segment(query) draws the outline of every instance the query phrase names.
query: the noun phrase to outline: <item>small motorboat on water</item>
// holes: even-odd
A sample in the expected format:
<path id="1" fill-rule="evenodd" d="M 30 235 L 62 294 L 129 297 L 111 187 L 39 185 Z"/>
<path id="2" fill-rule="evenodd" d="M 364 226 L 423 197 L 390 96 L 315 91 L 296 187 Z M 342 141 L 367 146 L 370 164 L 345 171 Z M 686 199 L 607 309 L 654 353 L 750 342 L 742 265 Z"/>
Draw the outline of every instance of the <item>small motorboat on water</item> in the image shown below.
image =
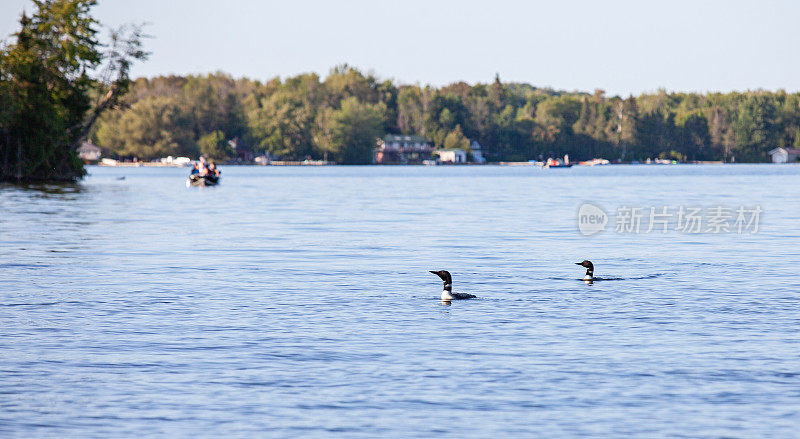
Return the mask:
<path id="1" fill-rule="evenodd" d="M 199 161 L 195 163 L 186 184 L 187 187 L 194 186 L 214 186 L 218 184 L 221 178 L 221 171 L 216 166 L 214 162 L 206 162 L 205 157 L 201 157 Z"/>
<path id="2" fill-rule="evenodd" d="M 197 174 L 192 174 L 187 181 L 187 187 L 192 186 L 216 186 L 219 182 L 220 178 L 214 175 L 209 175 L 201 176 Z"/>
<path id="3" fill-rule="evenodd" d="M 543 168 L 569 168 L 573 166 L 569 161 L 568 155 L 565 155 L 563 160 L 557 159 L 548 158 L 542 165 Z"/>

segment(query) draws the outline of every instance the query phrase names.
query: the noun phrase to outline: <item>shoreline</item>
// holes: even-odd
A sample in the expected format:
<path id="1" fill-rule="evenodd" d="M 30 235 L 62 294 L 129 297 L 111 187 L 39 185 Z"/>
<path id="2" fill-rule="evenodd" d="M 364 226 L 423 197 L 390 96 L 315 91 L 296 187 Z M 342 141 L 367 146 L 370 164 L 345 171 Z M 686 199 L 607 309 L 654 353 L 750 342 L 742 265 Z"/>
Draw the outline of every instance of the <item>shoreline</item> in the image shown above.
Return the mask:
<path id="1" fill-rule="evenodd" d="M 302 161 L 274 161 L 266 164 L 253 162 L 239 163 L 235 162 L 222 164 L 218 166 L 249 166 L 258 167 L 281 166 L 360 166 L 383 167 L 461 167 L 501 166 L 512 167 L 542 167 L 540 163 L 530 162 L 498 162 L 476 163 L 445 163 L 434 165 L 416 164 L 376 164 L 354 165 L 343 165 L 331 162 L 313 161 L 306 162 Z M 664 163 L 616 163 L 589 165 L 572 164 L 574 168 L 585 168 L 611 166 L 664 166 L 687 165 L 800 165 L 800 163 L 747 162 L 727 163 L 720 161 L 698 161 L 694 162 Z M 154 162 L 119 162 L 112 164 L 96 162 L 86 164 L 86 165 L 112 168 L 117 167 L 131 168 L 142 167 L 175 168 L 190 167 L 186 165 Z"/>

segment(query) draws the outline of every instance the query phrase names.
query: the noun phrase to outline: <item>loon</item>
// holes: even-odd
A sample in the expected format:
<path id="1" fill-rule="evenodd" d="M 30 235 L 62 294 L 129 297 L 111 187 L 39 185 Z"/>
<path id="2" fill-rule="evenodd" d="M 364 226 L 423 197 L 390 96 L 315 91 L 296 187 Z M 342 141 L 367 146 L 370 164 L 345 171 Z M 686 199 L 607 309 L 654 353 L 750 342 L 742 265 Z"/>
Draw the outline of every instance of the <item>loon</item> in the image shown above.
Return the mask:
<path id="1" fill-rule="evenodd" d="M 442 279 L 444 284 L 444 288 L 441 295 L 441 300 L 447 302 L 453 300 L 476 298 L 477 296 L 471 294 L 463 293 L 452 293 L 452 279 L 451 275 L 448 271 L 444 270 L 439 271 L 430 271 L 430 273 L 435 274 Z"/>
<path id="2" fill-rule="evenodd" d="M 592 262 L 587 260 L 583 260 L 585 261 L 574 263 L 577 265 L 583 266 L 587 269 L 585 277 L 581 280 L 587 281 L 590 281 L 598 279 L 593 276 L 593 274 L 594 268 Z"/>

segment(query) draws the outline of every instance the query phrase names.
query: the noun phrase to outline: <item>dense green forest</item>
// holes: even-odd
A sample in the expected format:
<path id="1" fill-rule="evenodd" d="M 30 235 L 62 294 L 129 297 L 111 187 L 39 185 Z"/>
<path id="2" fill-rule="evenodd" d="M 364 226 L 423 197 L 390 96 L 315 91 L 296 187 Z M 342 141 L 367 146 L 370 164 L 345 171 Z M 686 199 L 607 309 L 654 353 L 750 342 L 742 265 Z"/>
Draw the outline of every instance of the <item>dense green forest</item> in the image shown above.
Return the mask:
<path id="1" fill-rule="evenodd" d="M 94 141 L 117 155 L 150 159 L 171 155 L 196 156 L 202 152 L 219 158 L 225 154 L 209 136 L 244 139 L 255 151 L 286 159 L 323 158 L 349 164 L 369 163 L 376 138 L 388 133 L 420 134 L 445 147 L 469 145 L 466 139 L 479 141 L 489 161 L 518 161 L 566 155 L 578 160 L 600 157 L 623 162 L 653 158 L 671 158 L 683 161 L 720 160 L 742 162 L 767 161 L 767 152 L 774 147 L 800 145 L 800 93 L 758 91 L 708 94 L 661 92 L 626 98 L 606 96 L 602 89 L 589 93 L 557 91 L 518 83 L 502 83 L 498 77 L 492 83 L 471 85 L 461 82 L 442 87 L 402 85 L 344 65 L 333 68 L 324 79 L 313 73 L 265 82 L 234 78 L 223 73 L 200 76 L 169 76 L 136 79 L 127 98 L 127 109 L 105 114 L 93 135 Z"/>
<path id="2" fill-rule="evenodd" d="M 84 174 L 83 165 L 75 154 L 80 142 L 87 137 L 102 113 L 118 105 L 120 97 L 127 92 L 130 84 L 128 72 L 133 61 L 147 58 L 141 44 L 143 36 L 138 26 L 130 26 L 111 31 L 107 43 L 101 43 L 97 36 L 99 23 L 90 16 L 90 9 L 96 4 L 96 0 L 34 0 L 35 11 L 30 15 L 22 13 L 14 43 L 0 43 L 0 181 L 34 181 L 75 180 Z"/>

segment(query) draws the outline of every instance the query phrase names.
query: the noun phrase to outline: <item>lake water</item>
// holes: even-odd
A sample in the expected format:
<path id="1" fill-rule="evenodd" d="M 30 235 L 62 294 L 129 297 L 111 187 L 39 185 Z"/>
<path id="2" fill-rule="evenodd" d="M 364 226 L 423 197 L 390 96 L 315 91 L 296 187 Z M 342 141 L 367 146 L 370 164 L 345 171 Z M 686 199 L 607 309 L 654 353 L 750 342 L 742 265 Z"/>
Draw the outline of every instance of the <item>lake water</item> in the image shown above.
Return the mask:
<path id="1" fill-rule="evenodd" d="M 615 166 L 544 170 L 526 167 L 224 167 L 220 187 L 185 188 L 186 169 L 89 167 L 89 176 L 77 186 L 0 187 L 0 437 L 326 437 L 334 435 L 349 437 L 799 437 L 800 425 L 800 165 L 678 166 Z M 703 233 L 614 230 L 618 209 L 632 207 L 678 210 L 682 206 L 740 208 L 761 208 L 757 232 Z M 588 201 L 612 215 L 607 231 L 588 237 L 578 232 L 577 211 Z M 452 271 L 455 291 L 474 293 L 479 299 L 442 304 L 441 281 L 427 270 Z M 593 260 L 596 275 L 622 279 L 586 285 L 576 261 Z"/>

